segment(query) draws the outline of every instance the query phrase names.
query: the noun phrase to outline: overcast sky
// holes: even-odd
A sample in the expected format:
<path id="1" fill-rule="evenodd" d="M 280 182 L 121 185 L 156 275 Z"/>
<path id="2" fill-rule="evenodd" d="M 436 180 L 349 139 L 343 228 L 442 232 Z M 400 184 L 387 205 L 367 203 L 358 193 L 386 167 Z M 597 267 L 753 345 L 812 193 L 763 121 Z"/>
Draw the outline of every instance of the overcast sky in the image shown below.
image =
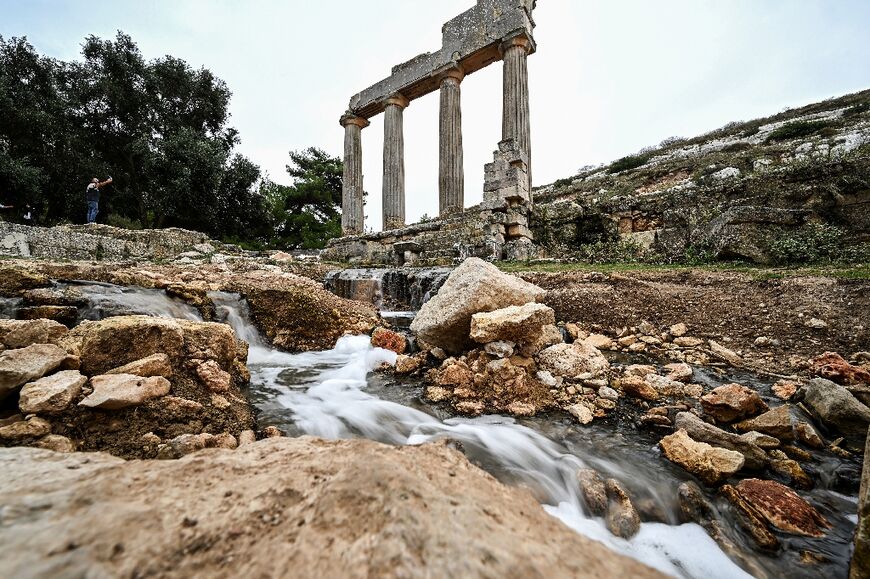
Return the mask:
<path id="1" fill-rule="evenodd" d="M 540 0 L 536 11 L 538 52 L 529 59 L 532 136 L 536 186 L 573 175 L 580 166 L 613 160 L 671 136 L 694 136 L 733 121 L 764 116 L 795 106 L 870 87 L 870 0 Z M 170 54 L 217 73 L 232 89 L 232 124 L 241 131 L 241 150 L 278 182 L 288 182 L 284 170 L 288 150 L 316 146 L 340 156 L 344 134 L 337 122 L 351 95 L 388 76 L 391 66 L 440 47 L 441 24 L 474 4 L 474 0 L 13 0 L 0 0 L 0 35 L 27 36 L 40 52 L 61 59 L 77 58 L 83 37 L 89 34 L 112 38 L 118 28 L 130 34 L 148 59 Z M 467 206 L 481 201 L 483 170 L 501 136 L 501 65 L 497 64 L 466 78 L 462 85 Z M 412 103 L 405 115 L 405 128 L 408 222 L 438 212 L 438 95 L 433 94 Z M 366 210 L 368 226 L 380 230 L 383 121 L 379 116 L 363 133 L 365 186 L 370 195 Z"/>

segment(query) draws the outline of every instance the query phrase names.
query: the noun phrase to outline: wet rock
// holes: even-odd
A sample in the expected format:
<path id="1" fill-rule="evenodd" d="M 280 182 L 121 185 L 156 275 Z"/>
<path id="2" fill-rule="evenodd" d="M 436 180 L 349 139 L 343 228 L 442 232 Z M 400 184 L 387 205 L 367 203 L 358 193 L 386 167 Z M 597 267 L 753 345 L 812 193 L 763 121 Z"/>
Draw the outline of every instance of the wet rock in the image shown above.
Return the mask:
<path id="1" fill-rule="evenodd" d="M 811 425 L 803 421 L 795 423 L 794 430 L 795 434 L 798 441 L 814 449 L 821 449 L 825 447 L 824 441 L 815 429 Z"/>
<path id="2" fill-rule="evenodd" d="M 605 521 L 611 533 L 622 538 L 629 539 L 638 533 L 641 521 L 639 515 L 626 491 L 619 482 L 614 479 L 608 479 L 605 484 L 608 502 Z"/>
<path id="3" fill-rule="evenodd" d="M 426 355 L 424 353 L 413 356 L 401 355 L 397 356 L 395 367 L 396 373 L 406 375 L 411 374 L 424 367 L 426 362 Z"/>
<path id="4" fill-rule="evenodd" d="M 774 481 L 754 479 L 745 479 L 736 485 L 735 489 L 741 498 L 754 508 L 769 523 L 782 531 L 792 534 L 818 538 L 824 536 L 825 530 L 831 528 L 830 523 L 812 506 L 788 487 Z"/>
<path id="5" fill-rule="evenodd" d="M 768 406 L 754 390 L 738 384 L 729 384 L 717 388 L 701 397 L 701 403 L 705 413 L 722 423 L 729 423 L 753 416 L 768 410 Z"/>
<path id="6" fill-rule="evenodd" d="M 542 370 L 548 371 L 555 376 L 560 376 L 571 379 L 579 378 L 584 375 L 588 375 L 593 378 L 603 376 L 608 373 L 610 366 L 607 360 L 600 351 L 581 342 L 576 342 L 572 344 L 559 344 L 549 347 L 538 354 L 537 361 Z"/>
<path id="7" fill-rule="evenodd" d="M 22 293 L 23 303 L 29 306 L 41 306 L 45 305 L 62 306 L 83 307 L 88 305 L 88 300 L 82 292 L 73 286 L 61 289 L 51 288 L 40 288 L 26 291 Z"/>
<path id="8" fill-rule="evenodd" d="M 38 440 L 34 445 L 36 447 L 56 452 L 67 453 L 71 453 L 76 451 L 76 444 L 70 439 L 64 436 L 49 434 Z"/>
<path id="9" fill-rule="evenodd" d="M 787 380 L 779 380 L 772 386 L 772 390 L 775 395 L 782 400 L 787 401 L 791 399 L 797 391 L 800 386 L 795 382 Z"/>
<path id="10" fill-rule="evenodd" d="M 743 455 L 738 452 L 712 446 L 708 444 L 696 441 L 689 437 L 686 431 L 682 429 L 662 439 L 659 443 L 664 453 L 665 457 L 697 476 L 706 484 L 711 486 L 733 475 L 743 467 L 745 463 Z"/>
<path id="11" fill-rule="evenodd" d="M 677 414 L 674 424 L 676 428 L 684 430 L 694 440 L 738 452 L 744 456 L 746 468 L 756 470 L 764 469 L 768 462 L 768 457 L 764 450 L 739 435 L 727 432 L 703 421 L 695 415 L 689 412 L 682 412 Z"/>
<path id="12" fill-rule="evenodd" d="M 743 362 L 742 357 L 731 350 L 712 340 L 709 340 L 709 349 L 711 354 L 733 366 L 741 366 Z"/>
<path id="13" fill-rule="evenodd" d="M 220 393 L 229 391 L 232 384 L 232 376 L 221 368 L 217 361 L 213 360 L 207 360 L 197 365 L 196 370 L 197 375 L 202 383 L 211 391 Z"/>
<path id="14" fill-rule="evenodd" d="M 30 439 L 40 438 L 51 433 L 51 426 L 49 422 L 36 416 L 30 416 L 26 420 L 14 422 L 6 426 L 0 427 L 0 440 L 5 440 L 13 442 L 19 442 Z"/>
<path id="15" fill-rule="evenodd" d="M 663 576 L 571 530 L 545 512 L 526 490 L 501 484 L 445 445 L 396 447 L 360 440 L 326 441 L 305 437 L 261 441 L 232 451 L 209 451 L 173 461 L 126 461 L 100 454 L 58 456 L 39 449 L 11 449 L 0 452 L 0 471 L 17 473 L 0 488 L 0 502 L 12 513 L 28 513 L 22 520 L 6 521 L 0 529 L 0 555 L 6 576 L 54 575 L 85 576 L 97 569 L 152 569 L 171 559 L 173 568 L 163 574 L 178 577 L 204 576 L 261 577 L 292 574 L 299 577 L 425 577 L 434 574 L 446 577 L 628 577 L 641 579 Z M 40 511 L 32 511 L 33 497 L 49 497 L 51 501 L 40 501 Z M 115 546 L 123 544 L 124 552 L 109 560 Z M 80 497 L 90 497 L 99 488 L 99 500 L 82 501 Z M 454 529 L 479 529 L 476 533 L 457 533 Z M 419 553 L 425 553 L 426 565 L 421 565 Z M 493 558 L 470 555 L 490 552 Z M 416 547 L 407 549 L 411 537 Z"/>
<path id="16" fill-rule="evenodd" d="M 58 413 L 66 410 L 79 395 L 88 378 L 73 369 L 56 373 L 25 385 L 20 392 L 19 405 L 20 410 L 25 414 L 52 413 Z"/>
<path id="17" fill-rule="evenodd" d="M 799 463 L 789 457 L 785 452 L 778 450 L 769 450 L 770 462 L 770 467 L 772 471 L 788 479 L 795 488 L 806 490 L 812 489 L 814 485 L 813 481 L 802 468 Z"/>
<path id="18" fill-rule="evenodd" d="M 76 360 L 72 359 L 62 348 L 51 344 L 34 344 L 24 348 L 8 350 L 0 352 L 0 400 L 27 383 L 38 379 L 64 366 L 75 366 Z"/>
<path id="19" fill-rule="evenodd" d="M 738 520 L 739 524 L 747 531 L 758 547 L 770 551 L 777 551 L 780 547 L 780 542 L 769 529 L 765 519 L 761 512 L 747 501 L 735 487 L 726 484 L 721 487 L 720 491 L 736 509 L 739 515 Z"/>
<path id="20" fill-rule="evenodd" d="M 850 579 L 859 579 L 865 577 L 870 569 L 870 435 L 868 435 L 865 446 L 864 461 L 859 493 L 858 516 L 858 521 L 855 533 L 855 548 L 850 569 Z"/>
<path id="21" fill-rule="evenodd" d="M 858 366 L 853 366 L 837 353 L 827 352 L 812 361 L 810 370 L 816 375 L 841 385 L 847 386 L 856 385 L 870 385 L 870 371 Z"/>
<path id="22" fill-rule="evenodd" d="M 658 400 L 660 396 L 658 391 L 641 377 L 629 375 L 621 378 L 617 381 L 616 386 L 621 389 L 628 396 L 648 401 L 654 401 Z"/>
<path id="23" fill-rule="evenodd" d="M 592 410 L 586 405 L 582 403 L 577 403 L 566 408 L 566 411 L 573 416 L 581 425 L 588 425 L 593 421 L 594 417 Z"/>
<path id="24" fill-rule="evenodd" d="M 580 490 L 590 514 L 594 516 L 604 516 L 607 509 L 608 500 L 605 482 L 598 472 L 593 469 L 578 469 L 577 476 Z"/>
<path id="25" fill-rule="evenodd" d="M 782 441 L 790 441 L 794 439 L 793 426 L 793 420 L 789 405 L 782 405 L 756 417 L 734 424 L 734 428 L 741 432 L 755 431 L 772 436 Z"/>
<path id="26" fill-rule="evenodd" d="M 138 406 L 148 401 L 168 394 L 170 390 L 170 382 L 161 376 L 145 378 L 127 374 L 95 376 L 90 380 L 94 392 L 80 402 L 80 406 L 110 410 L 115 410 L 132 406 Z"/>
<path id="27" fill-rule="evenodd" d="M 480 344 L 501 341 L 509 341 L 515 343 L 533 342 L 544 326 L 555 324 L 555 315 L 552 309 L 542 304 L 529 303 L 521 306 L 511 306 L 494 311 L 477 313 L 472 316 L 470 335 L 471 339 Z"/>
<path id="28" fill-rule="evenodd" d="M 685 363 L 674 363 L 664 366 L 664 370 L 667 371 L 666 379 L 667 378 L 672 381 L 681 382 L 690 382 L 694 372 L 691 366 Z"/>
<path id="29" fill-rule="evenodd" d="M 412 324 L 411 329 L 420 340 L 434 347 L 439 347 L 448 352 L 457 353 L 470 348 L 471 342 L 469 336 L 473 314 L 490 312 L 512 306 L 520 306 L 537 301 L 546 294 L 543 289 L 500 271 L 496 266 L 477 258 L 469 258 L 453 271 L 437 294 L 423 306 Z"/>
<path id="30" fill-rule="evenodd" d="M 395 352 L 397 354 L 404 354 L 407 350 L 408 343 L 406 338 L 400 334 L 384 328 L 379 327 L 375 329 L 371 336 L 372 342 L 372 346 L 376 348 L 381 348 Z"/>
<path id="31" fill-rule="evenodd" d="M 750 431 L 740 435 L 740 438 L 765 450 L 774 449 L 780 447 L 782 443 L 779 439 L 756 431 Z"/>
<path id="32" fill-rule="evenodd" d="M 0 266 L 0 296 L 7 297 L 15 297 L 27 290 L 51 286 L 51 282 L 49 278 L 43 274 L 32 271 L 25 268 L 12 265 L 14 266 Z"/>
<path id="33" fill-rule="evenodd" d="M 46 319 L 58 322 L 68 327 L 74 326 L 78 320 L 78 308 L 71 306 L 53 306 L 47 305 L 43 306 L 24 307 L 20 308 L 16 311 L 16 316 L 21 320 L 33 320 Z"/>
<path id="34" fill-rule="evenodd" d="M 28 320 L 14 320 L 0 319 L 0 342 L 7 348 L 14 349 L 23 348 L 35 344 L 57 344 L 69 332 L 67 327 L 55 321 L 46 319 Z"/>
<path id="35" fill-rule="evenodd" d="M 866 436 L 870 422 L 870 409 L 853 396 L 847 389 L 826 379 L 819 378 L 812 380 L 800 389 L 796 396 L 818 416 L 824 424 L 838 431 L 854 442 L 863 441 Z"/>
<path id="36" fill-rule="evenodd" d="M 106 374 L 130 374 L 142 377 L 146 377 L 161 376 L 168 379 L 172 377 L 173 373 L 173 369 L 169 357 L 163 353 L 159 353 L 107 371 Z"/>

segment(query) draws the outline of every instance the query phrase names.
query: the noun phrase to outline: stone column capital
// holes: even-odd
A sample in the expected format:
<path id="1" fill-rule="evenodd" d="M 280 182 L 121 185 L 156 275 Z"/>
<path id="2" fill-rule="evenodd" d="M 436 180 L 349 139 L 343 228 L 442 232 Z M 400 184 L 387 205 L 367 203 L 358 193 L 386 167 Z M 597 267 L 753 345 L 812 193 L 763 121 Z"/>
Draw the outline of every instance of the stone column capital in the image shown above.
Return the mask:
<path id="1" fill-rule="evenodd" d="M 465 72 L 462 66 L 458 63 L 454 62 L 433 72 L 432 75 L 436 77 L 440 84 L 449 79 L 453 79 L 458 83 L 462 82 L 465 76 Z"/>
<path id="2" fill-rule="evenodd" d="M 523 49 L 527 55 L 536 51 L 536 44 L 533 39 L 524 33 L 522 32 L 516 35 L 502 39 L 499 49 L 500 53 L 503 57 L 507 51 L 513 47 L 519 47 Z"/>
<path id="3" fill-rule="evenodd" d="M 340 119 L 340 123 L 342 127 L 346 127 L 349 125 L 354 125 L 358 126 L 362 129 L 368 127 L 371 123 L 366 119 L 357 115 L 350 111 L 347 111 Z"/>
<path id="4" fill-rule="evenodd" d="M 396 93 L 384 99 L 384 105 L 386 106 L 393 105 L 398 106 L 402 109 L 407 108 L 410 104 L 410 100 L 400 93 Z"/>

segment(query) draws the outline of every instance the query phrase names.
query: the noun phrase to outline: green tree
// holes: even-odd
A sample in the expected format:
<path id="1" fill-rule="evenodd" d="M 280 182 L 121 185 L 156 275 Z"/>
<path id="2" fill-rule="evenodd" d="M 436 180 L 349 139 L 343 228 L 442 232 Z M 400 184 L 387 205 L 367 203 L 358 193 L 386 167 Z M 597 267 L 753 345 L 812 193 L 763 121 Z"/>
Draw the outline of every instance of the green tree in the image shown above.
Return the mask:
<path id="1" fill-rule="evenodd" d="M 324 247 L 328 239 L 341 236 L 341 208 L 343 163 L 339 158 L 331 156 L 322 150 L 313 147 L 303 150 L 290 152 L 291 163 L 287 165 L 287 171 L 294 181 L 289 187 L 268 181 L 264 182 L 261 189 L 274 224 L 276 237 L 274 243 L 285 247 L 311 249 Z"/>

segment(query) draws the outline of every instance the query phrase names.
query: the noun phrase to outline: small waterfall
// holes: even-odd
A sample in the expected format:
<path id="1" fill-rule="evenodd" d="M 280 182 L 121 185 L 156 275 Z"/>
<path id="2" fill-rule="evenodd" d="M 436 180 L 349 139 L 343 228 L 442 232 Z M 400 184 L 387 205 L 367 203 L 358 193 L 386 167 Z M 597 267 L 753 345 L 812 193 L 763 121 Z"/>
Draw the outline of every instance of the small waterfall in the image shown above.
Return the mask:
<path id="1" fill-rule="evenodd" d="M 22 302 L 21 298 L 10 298 L 0 297 L 0 318 L 7 319 L 14 319 L 16 316 L 16 312 Z"/>
<path id="2" fill-rule="evenodd" d="M 108 317 L 124 315 L 141 315 L 202 321 L 202 317 L 196 308 L 180 300 L 170 297 L 162 290 L 137 287 L 124 287 L 107 283 L 85 282 L 73 282 L 69 284 L 56 284 L 59 289 L 71 284 L 82 293 L 88 301 L 88 305 L 79 309 L 79 320 L 100 320 Z"/>
<path id="3" fill-rule="evenodd" d="M 417 311 L 425 303 L 434 296 L 446 280 L 453 268 L 436 268 L 366 269 L 355 269 L 337 270 L 329 273 L 325 281 L 326 288 L 340 297 L 368 302 L 385 311 Z"/>

